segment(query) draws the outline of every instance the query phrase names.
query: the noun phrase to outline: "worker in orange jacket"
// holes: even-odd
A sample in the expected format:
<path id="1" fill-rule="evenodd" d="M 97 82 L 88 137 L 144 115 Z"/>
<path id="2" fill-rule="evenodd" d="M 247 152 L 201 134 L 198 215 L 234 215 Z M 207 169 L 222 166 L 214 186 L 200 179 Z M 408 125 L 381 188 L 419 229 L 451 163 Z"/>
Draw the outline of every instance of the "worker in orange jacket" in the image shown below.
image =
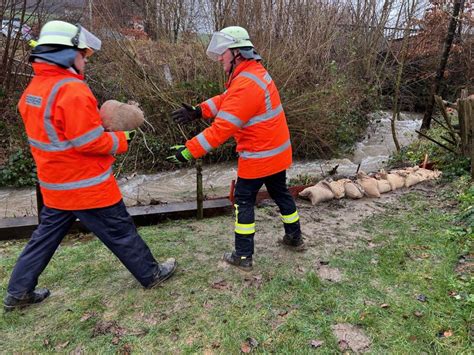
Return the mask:
<path id="1" fill-rule="evenodd" d="M 50 21 L 43 26 L 38 42 L 30 57 L 35 75 L 22 95 L 18 107 L 24 123 L 32 154 L 37 166 L 38 178 L 45 206 L 40 212 L 40 223 L 19 258 L 12 273 L 4 303 L 6 311 L 43 301 L 51 293 L 46 288 L 35 289 L 39 277 L 67 232 L 76 219 L 97 236 L 120 260 L 145 288 L 151 288 L 169 278 L 176 268 L 176 261 L 171 258 L 161 264 L 156 261 L 147 245 L 138 234 L 135 226 L 123 203 L 121 193 L 112 172 L 113 155 L 127 152 L 131 132 L 105 132 L 100 118 L 96 99 L 84 81 L 84 72 L 88 57 L 101 48 L 101 41 L 84 28 L 61 21 Z"/>
<path id="2" fill-rule="evenodd" d="M 260 62 L 262 58 L 257 54 L 246 30 L 238 26 L 231 26 L 214 33 L 207 50 L 208 57 L 221 63 L 228 77 L 225 92 L 209 99 L 195 107 L 186 104 L 172 113 L 173 119 L 179 124 L 186 123 L 199 118 L 214 119 L 212 125 L 182 146 L 174 146 L 175 154 L 167 158 L 172 162 L 180 163 L 199 158 L 222 144 L 231 137 L 236 138 L 238 157 L 238 177 L 235 188 L 235 251 L 223 254 L 225 261 L 244 270 L 250 270 L 252 266 L 252 256 L 254 252 L 254 242 L 255 226 L 254 207 L 257 193 L 264 183 L 272 198 L 279 207 L 285 232 L 282 243 L 296 250 L 304 250 L 304 244 L 301 234 L 298 212 L 294 200 L 286 187 L 286 171 L 292 163 L 292 151 L 290 137 L 285 115 L 275 83 Z"/>

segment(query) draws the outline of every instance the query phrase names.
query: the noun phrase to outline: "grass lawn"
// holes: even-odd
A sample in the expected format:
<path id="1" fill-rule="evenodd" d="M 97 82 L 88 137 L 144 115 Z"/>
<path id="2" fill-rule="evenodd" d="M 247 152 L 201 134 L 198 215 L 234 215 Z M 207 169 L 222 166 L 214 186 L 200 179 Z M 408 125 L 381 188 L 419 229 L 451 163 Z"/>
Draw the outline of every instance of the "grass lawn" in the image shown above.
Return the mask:
<path id="1" fill-rule="evenodd" d="M 220 353 L 258 352 L 304 354 L 311 352 L 335 353 L 358 345 L 373 354 L 456 353 L 471 353 L 473 293 L 470 275 L 458 265 L 460 255 L 472 255 L 472 236 L 456 225 L 455 216 L 457 209 L 452 203 L 450 188 L 445 187 L 428 198 L 418 192 L 406 194 L 395 203 L 352 227 L 354 234 L 361 232 L 371 237 L 359 240 L 354 248 L 343 249 L 324 260 L 309 251 L 299 255 L 286 250 L 277 255 L 258 237 L 254 271 L 246 273 L 228 267 L 220 261 L 222 253 L 233 248 L 232 216 L 225 216 L 199 221 L 190 220 L 172 221 L 153 227 L 141 228 L 140 232 L 159 261 L 172 255 L 178 259 L 179 264 L 177 274 L 160 288 L 145 291 L 103 245 L 95 239 L 83 242 L 70 238 L 58 251 L 40 279 L 40 285 L 52 289 L 52 295 L 44 304 L 0 316 L 0 352 L 75 352 Z M 0 290 L 3 296 L 14 263 L 25 241 L 0 243 Z M 271 205 L 256 211 L 280 227 Z M 356 331 L 344 341 L 337 338 L 337 329 Z M 326 280 L 322 271 L 339 271 L 340 279 Z M 318 236 L 308 236 L 312 248 L 318 248 Z M 275 240 L 281 229 L 275 229 Z"/>

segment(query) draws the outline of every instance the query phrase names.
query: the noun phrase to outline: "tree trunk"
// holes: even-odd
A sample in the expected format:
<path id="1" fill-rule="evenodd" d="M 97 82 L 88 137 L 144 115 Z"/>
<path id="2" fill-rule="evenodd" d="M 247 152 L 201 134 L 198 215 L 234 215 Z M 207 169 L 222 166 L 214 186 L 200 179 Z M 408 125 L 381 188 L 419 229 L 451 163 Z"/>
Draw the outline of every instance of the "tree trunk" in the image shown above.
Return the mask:
<path id="1" fill-rule="evenodd" d="M 455 0 L 453 9 L 453 13 L 449 24 L 448 31 L 444 45 L 443 52 L 441 58 L 432 87 L 430 95 L 428 104 L 425 112 L 420 130 L 425 131 L 430 128 L 431 120 L 434 109 L 435 100 L 434 95 L 438 95 L 440 90 L 442 78 L 443 78 L 453 41 L 456 30 L 459 15 L 461 6 L 465 0 Z"/>

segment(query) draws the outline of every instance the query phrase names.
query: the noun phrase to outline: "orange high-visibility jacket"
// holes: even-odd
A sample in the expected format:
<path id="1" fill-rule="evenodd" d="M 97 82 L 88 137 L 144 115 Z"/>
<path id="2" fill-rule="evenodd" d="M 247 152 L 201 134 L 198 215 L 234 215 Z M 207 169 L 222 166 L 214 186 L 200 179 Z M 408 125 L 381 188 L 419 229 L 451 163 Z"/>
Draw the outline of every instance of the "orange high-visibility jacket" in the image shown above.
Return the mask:
<path id="1" fill-rule="evenodd" d="M 290 137 L 285 115 L 276 86 L 269 74 L 261 64 L 254 60 L 242 61 L 236 68 L 226 91 L 200 104 L 204 118 L 215 118 L 212 125 L 192 139 L 185 143 L 194 158 L 199 158 L 211 150 L 219 146 L 233 135 L 237 143 L 236 149 L 239 154 L 238 167 L 238 177 L 251 179 L 265 177 L 282 171 L 290 167 L 292 160 L 292 151 Z"/>
<path id="2" fill-rule="evenodd" d="M 75 210 L 105 207 L 112 205 L 121 200 L 121 193 L 112 172 L 113 154 L 127 152 L 128 146 L 124 132 L 104 132 L 97 106 L 97 100 L 84 82 L 84 77 L 57 66 L 44 63 L 32 63 L 35 75 L 24 92 L 18 105 L 25 127 L 32 154 L 37 166 L 37 173 L 45 205 L 52 208 L 67 210 Z"/>

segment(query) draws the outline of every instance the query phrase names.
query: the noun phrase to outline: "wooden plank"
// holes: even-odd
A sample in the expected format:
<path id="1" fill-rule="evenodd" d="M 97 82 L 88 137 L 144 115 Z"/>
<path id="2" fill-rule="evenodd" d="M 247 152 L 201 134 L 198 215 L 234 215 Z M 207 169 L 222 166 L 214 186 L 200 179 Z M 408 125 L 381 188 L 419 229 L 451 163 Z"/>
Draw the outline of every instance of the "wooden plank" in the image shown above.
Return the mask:
<path id="1" fill-rule="evenodd" d="M 142 206 L 138 206 L 128 207 L 127 209 L 137 226 L 143 226 L 154 225 L 164 220 L 172 219 L 195 218 L 196 216 L 198 205 L 196 201 L 187 202 Z M 29 217 L 11 218 L 0 219 L 0 240 L 7 240 L 29 238 L 38 225 L 38 218 L 35 216 L 27 216 Z M 203 201 L 203 211 L 204 217 L 210 217 L 230 213 L 233 209 L 233 203 L 227 198 L 217 198 Z M 85 232 L 89 232 L 77 220 L 71 228 L 70 233 Z M 289 187 L 290 192 L 294 197 L 305 188 L 311 185 Z M 260 191 L 257 196 L 257 202 L 270 198 L 268 191 Z"/>
<path id="2" fill-rule="evenodd" d="M 160 205 L 140 206 L 136 206 L 127 208 L 134 221 L 137 226 L 144 226 L 157 224 L 159 222 L 168 219 L 195 218 L 197 211 L 197 202 L 193 202 L 173 203 Z M 8 218 L 0 219 L 0 240 L 7 240 L 29 238 L 38 225 L 38 220 L 36 216 L 29 216 L 18 218 Z M 207 200 L 203 202 L 204 212 L 204 217 L 209 217 L 231 212 L 232 210 L 232 203 L 225 197 L 220 199 Z M 75 232 L 88 232 L 77 220 L 71 228 L 70 233 Z"/>

